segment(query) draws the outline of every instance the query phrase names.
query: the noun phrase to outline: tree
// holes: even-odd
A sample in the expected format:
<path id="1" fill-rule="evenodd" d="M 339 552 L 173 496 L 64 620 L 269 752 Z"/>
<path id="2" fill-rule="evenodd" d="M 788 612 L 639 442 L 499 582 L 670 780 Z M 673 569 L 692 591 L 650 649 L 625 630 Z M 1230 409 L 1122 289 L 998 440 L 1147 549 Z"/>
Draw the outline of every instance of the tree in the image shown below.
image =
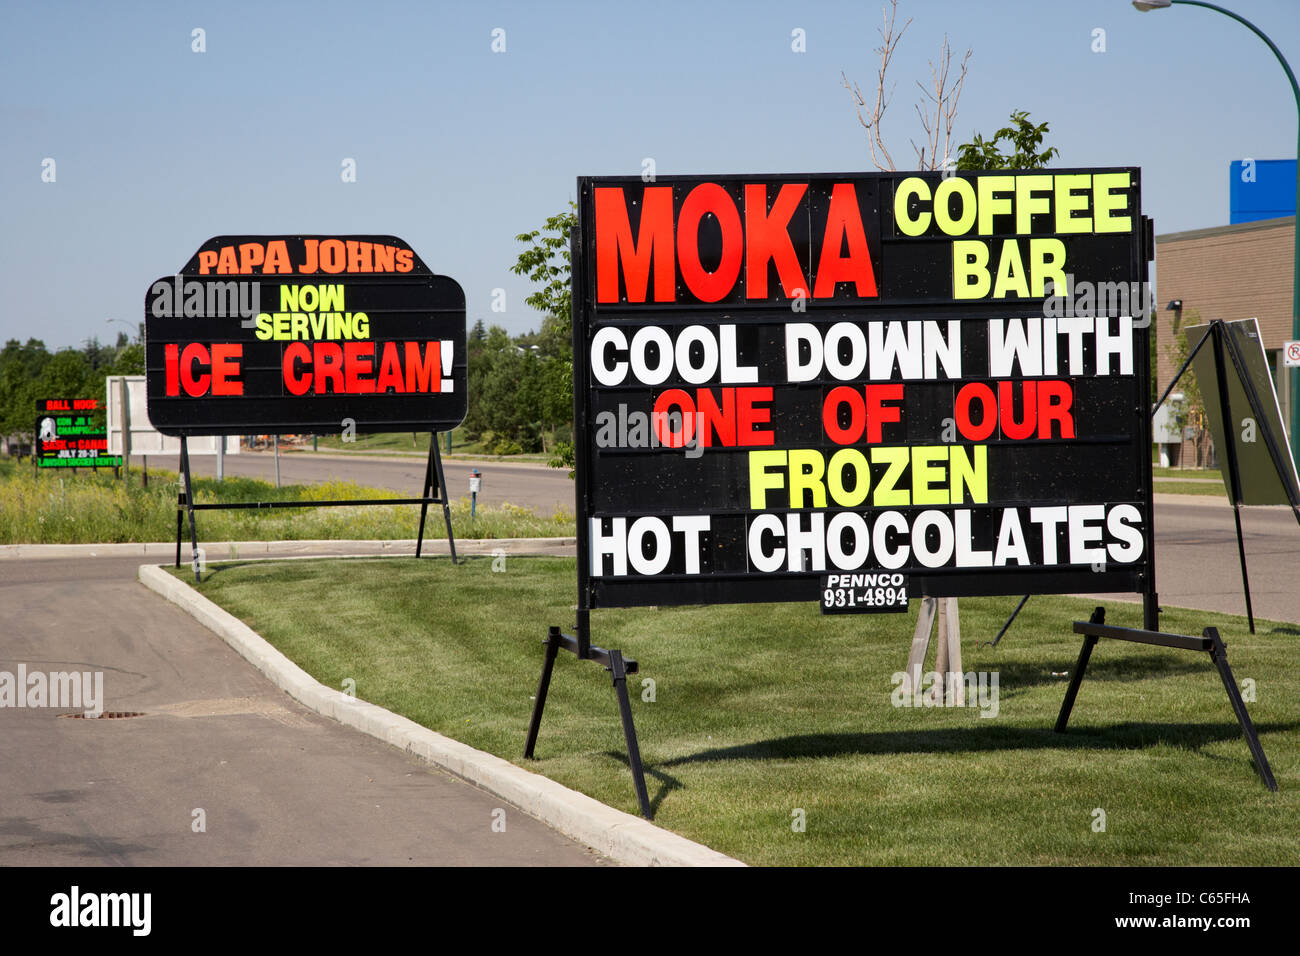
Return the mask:
<path id="1" fill-rule="evenodd" d="M 571 357 L 571 339 L 572 329 L 570 240 L 572 229 L 576 223 L 576 204 L 571 202 L 569 211 L 548 218 L 543 229 L 517 235 L 517 240 L 528 245 L 511 268 L 513 273 L 529 278 L 537 288 L 524 301 L 544 315 L 542 329 L 538 343 L 546 355 Z"/>
<path id="2" fill-rule="evenodd" d="M 560 426 L 571 423 L 573 395 L 571 271 L 570 238 L 576 222 L 576 204 L 571 202 L 569 211 L 547 218 L 543 229 L 517 235 L 517 240 L 528 245 L 511 268 L 515 274 L 529 277 L 536 289 L 524 301 L 544 314 L 541 330 L 533 343 L 538 346 L 540 363 L 529 370 L 535 375 L 537 389 L 528 391 L 536 405 L 536 415 L 544 429 L 558 434 Z M 574 442 L 557 438 L 550 466 L 574 468 Z"/>
<path id="3" fill-rule="evenodd" d="M 107 374 L 114 375 L 145 375 L 145 356 L 143 343 L 135 342 L 119 349 L 116 356 L 111 365 L 107 370 Z"/>
<path id="4" fill-rule="evenodd" d="M 88 339 L 82 349 L 63 349 L 51 354 L 41 340 L 30 339 L 24 344 L 15 339 L 9 340 L 0 351 L 0 434 L 30 437 L 36 414 L 36 402 L 43 398 L 104 398 L 106 375 L 139 375 L 145 372 L 143 343 L 129 342 L 125 335 L 119 335 L 115 346 L 101 345 L 95 337 Z M 94 417 L 102 422 L 103 409 L 94 413 Z"/>
<path id="5" fill-rule="evenodd" d="M 1033 169 L 1044 168 L 1060 151 L 1056 148 L 1041 149 L 1043 137 L 1050 130 L 1047 122 L 1037 125 L 1031 124 L 1027 111 L 1012 111 L 1010 118 L 1012 125 L 998 129 L 991 140 L 984 140 L 981 134 L 976 134 L 973 141 L 961 145 L 956 167 L 960 170 Z M 1005 139 L 1014 152 L 1009 155 L 1003 153 L 998 144 Z"/>
<path id="6" fill-rule="evenodd" d="M 917 81 L 922 100 L 914 105 L 926 138 L 920 147 L 911 139 L 919 169 L 942 169 L 950 159 L 950 146 L 958 103 L 972 53 L 968 48 L 959 65 L 959 71 L 955 81 L 950 81 L 953 53 L 945 34 L 938 61 L 929 61 L 931 80 L 929 88 Z M 879 170 L 895 170 L 894 162 L 883 141 L 880 125 L 893 93 L 893 87 L 886 93 L 887 70 L 896 48 L 911 21 L 910 17 L 896 35 L 894 31 L 898 0 L 891 0 L 887 13 L 882 7 L 883 26 L 880 31 L 882 45 L 875 49 L 880 58 L 874 102 L 869 110 L 867 97 L 841 70 L 841 86 L 850 92 L 859 122 L 868 131 L 868 143 L 873 162 Z"/>
<path id="7" fill-rule="evenodd" d="M 481 336 L 475 334 L 470 336 L 467 352 L 468 364 L 468 387 L 469 403 L 464 427 L 471 436 L 480 437 L 485 432 L 493 430 L 489 420 L 487 385 L 503 352 L 510 345 L 509 336 L 504 328 L 495 325 L 483 331 Z"/>
<path id="8" fill-rule="evenodd" d="M 1186 438 L 1186 428 L 1193 428 L 1194 468 L 1205 468 L 1212 446 L 1212 441 L 1208 430 L 1203 398 L 1193 366 L 1189 365 L 1180 378 L 1177 391 L 1183 392 L 1183 399 L 1179 402 L 1168 399 L 1171 424 Z M 1182 367 L 1190 352 L 1186 330 L 1187 326 L 1202 324 L 1199 314 L 1195 309 L 1187 311 L 1178 327 L 1174 327 L 1172 339 L 1165 347 L 1174 371 Z"/>
<path id="9" fill-rule="evenodd" d="M 43 342 L 33 338 L 22 344 L 16 339 L 9 340 L 0 352 L 0 433 L 7 435 L 15 434 L 29 436 L 34 423 L 36 398 L 43 397 L 35 394 L 34 384 L 52 357 Z"/>

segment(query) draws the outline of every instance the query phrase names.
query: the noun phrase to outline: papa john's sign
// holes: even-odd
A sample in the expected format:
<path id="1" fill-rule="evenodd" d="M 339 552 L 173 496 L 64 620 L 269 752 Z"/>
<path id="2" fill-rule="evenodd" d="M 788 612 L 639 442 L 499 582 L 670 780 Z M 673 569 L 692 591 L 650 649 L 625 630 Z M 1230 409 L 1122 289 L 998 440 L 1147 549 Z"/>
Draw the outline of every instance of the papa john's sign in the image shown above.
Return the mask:
<path id="1" fill-rule="evenodd" d="M 912 596 L 1149 590 L 1153 585 L 1147 316 L 1126 292 L 1146 289 L 1151 224 L 1141 216 L 1138 169 L 1109 168 L 957 174 L 913 173 L 578 179 L 579 219 L 573 242 L 573 277 L 580 607 L 819 599 L 830 575 L 904 576 Z M 1075 294 L 1100 287 L 1125 291 L 1122 298 Z"/>
<path id="2" fill-rule="evenodd" d="M 433 274 L 405 242 L 393 236 L 217 236 L 202 245 L 179 274 L 158 279 L 144 298 L 148 417 L 155 428 L 168 435 L 339 432 L 350 423 L 358 432 L 389 430 L 446 430 L 460 423 L 466 413 L 466 337 L 464 293 L 454 279 Z"/>

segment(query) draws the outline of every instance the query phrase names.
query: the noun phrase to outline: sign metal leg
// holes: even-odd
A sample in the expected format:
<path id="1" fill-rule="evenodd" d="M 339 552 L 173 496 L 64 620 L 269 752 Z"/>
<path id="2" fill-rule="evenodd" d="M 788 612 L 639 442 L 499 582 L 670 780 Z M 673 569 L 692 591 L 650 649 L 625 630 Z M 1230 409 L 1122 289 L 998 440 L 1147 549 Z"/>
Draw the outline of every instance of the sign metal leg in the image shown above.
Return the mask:
<path id="1" fill-rule="evenodd" d="M 176 515 L 176 538 L 175 567 L 179 569 L 181 562 L 181 549 L 184 515 L 184 508 L 186 501 L 186 494 L 184 490 L 178 492 Z"/>
<path id="2" fill-rule="evenodd" d="M 432 460 L 438 484 L 438 498 L 440 499 L 446 527 L 452 564 L 457 564 L 454 536 L 449 507 L 449 494 L 444 475 L 440 452 L 436 440 L 436 433 L 431 446 Z"/>
<path id="3" fill-rule="evenodd" d="M 1082 647 L 1054 729 L 1058 733 L 1064 733 L 1093 650 L 1099 639 L 1092 635 L 1086 635 Z M 1090 623 L 1096 625 L 1104 624 L 1105 612 L 1103 607 L 1097 607 L 1090 619 Z"/>
<path id="4" fill-rule="evenodd" d="M 523 757 L 534 760 L 534 752 L 555 661 L 561 644 L 559 627 L 551 626 L 545 644 L 544 665 L 535 696 Z"/>
<path id="5" fill-rule="evenodd" d="M 192 486 L 192 477 L 186 436 L 182 436 L 180 440 L 181 444 L 181 461 L 185 487 L 185 495 L 192 549 L 192 563 L 196 583 L 201 583 L 200 561 L 194 509 L 194 496 Z"/>
<path id="6" fill-rule="evenodd" d="M 610 663 L 608 667 L 618 699 L 620 713 L 628 751 L 629 761 L 641 814 L 647 821 L 653 817 L 649 801 L 634 723 L 627 690 L 627 673 L 621 651 L 612 649 L 609 653 Z"/>
<path id="7" fill-rule="evenodd" d="M 1231 705 L 1242 729 L 1259 774 L 1270 791 L 1277 792 L 1278 787 L 1269 763 L 1265 755 L 1226 658 L 1226 647 L 1215 627 L 1204 628 L 1203 636 L 1211 640 L 1212 646 L 1209 652 L 1223 683 Z"/>
<path id="8" fill-rule="evenodd" d="M 420 515 L 415 556 L 419 558 L 421 556 L 423 536 L 426 521 L 428 504 L 427 500 L 430 496 L 430 486 L 433 479 L 433 459 L 436 443 L 436 433 L 431 431 L 431 443 L 429 455 L 426 464 L 426 470 L 421 492 L 421 497 L 426 500 L 421 503 Z"/>
<path id="9" fill-rule="evenodd" d="M 1031 595 L 1026 594 L 1021 600 L 1015 609 L 1005 623 L 997 636 L 990 642 L 985 642 L 985 646 L 996 647 L 1027 602 Z"/>

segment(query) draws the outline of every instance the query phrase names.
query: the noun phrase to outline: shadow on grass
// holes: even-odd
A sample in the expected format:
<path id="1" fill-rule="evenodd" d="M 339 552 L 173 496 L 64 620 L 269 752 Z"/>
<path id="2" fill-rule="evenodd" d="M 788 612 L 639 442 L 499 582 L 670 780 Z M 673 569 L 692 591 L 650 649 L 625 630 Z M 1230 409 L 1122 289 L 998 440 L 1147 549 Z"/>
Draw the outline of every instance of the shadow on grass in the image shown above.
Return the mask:
<path id="1" fill-rule="evenodd" d="M 883 755 L 927 753 L 948 754 L 1051 749 L 1095 749 L 1132 750 L 1167 744 L 1194 750 L 1211 743 L 1238 739 L 1248 757 L 1243 731 L 1236 722 L 1208 723 L 1128 723 L 1101 726 L 1078 725 L 1059 735 L 1050 729 L 983 726 L 907 731 L 803 735 L 771 739 L 731 747 L 705 750 L 694 754 L 657 762 L 655 766 L 664 767 L 735 760 L 782 760 L 860 755 Z M 1257 724 L 1256 729 L 1261 735 L 1296 730 L 1300 722 Z"/>
<path id="2" fill-rule="evenodd" d="M 676 778 L 647 764 L 643 764 L 643 769 L 646 776 L 658 782 L 659 787 L 650 797 L 651 818 L 657 815 L 659 808 L 670 792 L 683 789 L 684 785 Z M 622 764 L 630 772 L 630 762 L 626 754 L 620 751 L 606 751 L 604 755 L 613 759 Z M 665 765 L 672 762 L 668 760 Z"/>
<path id="3" fill-rule="evenodd" d="M 948 754 L 1051 749 L 1136 750 L 1166 744 L 1197 751 L 1207 744 L 1239 739 L 1244 750 L 1240 758 L 1208 757 L 1235 762 L 1240 759 L 1255 768 L 1240 727 L 1237 723 L 1160 724 L 1131 722 L 1102 727 L 1081 725 L 1059 735 L 1049 728 L 1025 729 L 1002 727 L 958 728 L 894 732 L 825 734 L 792 736 L 715 749 L 644 765 L 645 776 L 659 784 L 650 797 L 652 819 L 670 793 L 685 788 L 681 780 L 660 768 L 730 761 L 812 759 L 847 756 L 872 756 L 927 753 Z M 1300 722 L 1256 724 L 1259 735 L 1300 729 Z M 630 763 L 624 751 L 609 750 L 602 754 L 621 764 L 630 774 Z"/>
<path id="4" fill-rule="evenodd" d="M 1086 671 L 1086 683 L 1110 681 L 1129 682 L 1199 673 L 1216 674 L 1215 668 L 1205 655 L 1176 657 L 1173 653 L 1132 655 L 1121 657 L 1106 657 L 1103 650 L 1094 650 Z M 1059 685 L 1063 694 L 1069 683 L 1069 677 L 1052 676 L 1052 665 L 1039 662 L 1026 662 L 984 658 L 966 660 L 967 669 L 988 669 L 999 673 L 999 691 L 1005 698 L 1038 685 Z M 1057 665 L 1071 677 L 1078 661 L 1076 656 Z"/>
<path id="5" fill-rule="evenodd" d="M 703 751 L 691 755 L 643 764 L 646 777 L 659 785 L 650 796 L 652 818 L 670 793 L 684 788 L 683 782 L 662 768 L 730 761 L 813 759 L 848 756 L 876 756 L 906 754 L 949 754 L 1048 749 L 1137 750 L 1164 744 L 1197 751 L 1207 744 L 1236 740 L 1242 742 L 1242 759 L 1254 767 L 1241 728 L 1236 722 L 1177 724 L 1130 722 L 1105 726 L 1078 725 L 1059 735 L 1049 727 L 1031 729 L 1003 727 L 948 728 L 916 731 L 798 735 Z M 1259 735 L 1300 729 L 1300 723 L 1274 723 L 1256 724 Z M 624 751 L 609 750 L 602 755 L 620 763 L 630 774 L 630 763 Z"/>

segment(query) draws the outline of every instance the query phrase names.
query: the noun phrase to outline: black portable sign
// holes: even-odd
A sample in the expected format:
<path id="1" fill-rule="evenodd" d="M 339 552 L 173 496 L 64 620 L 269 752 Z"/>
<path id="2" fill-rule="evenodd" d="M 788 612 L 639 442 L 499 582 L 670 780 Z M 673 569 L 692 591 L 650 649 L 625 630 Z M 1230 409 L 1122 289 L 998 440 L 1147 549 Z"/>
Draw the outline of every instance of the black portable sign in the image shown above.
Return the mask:
<path id="1" fill-rule="evenodd" d="M 1222 472 L 1228 499 L 1247 505 L 1289 505 L 1300 498 L 1300 486 L 1282 422 L 1280 408 L 1256 319 L 1225 321 L 1222 326 L 1226 341 L 1224 376 L 1228 388 L 1227 405 L 1231 419 L 1226 431 L 1218 386 L 1215 351 L 1209 348 L 1196 350 L 1193 365 L 1216 448 L 1225 449 L 1227 440 L 1233 441 L 1241 498 L 1235 498 L 1227 467 Z M 1212 327 L 1207 324 L 1186 327 L 1188 346 L 1195 350 Z M 1226 450 L 1219 454 L 1226 461 Z"/>
<path id="2" fill-rule="evenodd" d="M 180 436 L 234 434 L 401 430 L 446 431 L 460 423 L 466 412 L 467 363 L 464 292 L 452 278 L 433 274 L 405 242 L 393 236 L 217 236 L 205 243 L 178 274 L 152 283 L 144 299 L 148 417 L 158 432 Z"/>
<path id="3" fill-rule="evenodd" d="M 573 239 L 575 380 L 580 608 L 707 603 L 825 600 L 828 575 L 899 575 L 910 597 L 1153 590 L 1147 257 L 1150 223 L 1141 216 L 1137 168 L 941 174 L 927 173 L 579 179 L 579 222 Z"/>
<path id="4" fill-rule="evenodd" d="M 108 454 L 107 432 L 96 413 L 102 407 L 95 398 L 77 399 L 50 399 L 36 400 L 37 416 L 35 426 L 35 463 L 41 468 L 119 467 L 122 463 L 121 457 Z"/>

